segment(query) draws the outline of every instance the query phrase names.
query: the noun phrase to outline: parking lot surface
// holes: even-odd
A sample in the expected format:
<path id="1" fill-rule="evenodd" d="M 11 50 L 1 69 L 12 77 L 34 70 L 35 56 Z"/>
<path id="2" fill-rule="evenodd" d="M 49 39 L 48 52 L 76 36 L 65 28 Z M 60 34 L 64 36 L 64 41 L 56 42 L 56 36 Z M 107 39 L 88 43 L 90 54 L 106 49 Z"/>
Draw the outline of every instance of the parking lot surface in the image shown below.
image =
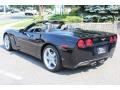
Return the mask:
<path id="1" fill-rule="evenodd" d="M 120 38 L 118 37 L 117 47 L 116 48 L 113 58 L 107 60 L 103 65 L 92 67 L 82 67 L 72 70 L 67 69 L 63 69 L 62 71 L 55 73 L 50 72 L 46 70 L 43 64 L 40 60 L 28 55 L 18 51 L 14 51 L 10 52 L 5 50 L 3 45 L 2 38 L 1 36 L 0 38 L 0 84 L 120 84 L 120 55 Z"/>

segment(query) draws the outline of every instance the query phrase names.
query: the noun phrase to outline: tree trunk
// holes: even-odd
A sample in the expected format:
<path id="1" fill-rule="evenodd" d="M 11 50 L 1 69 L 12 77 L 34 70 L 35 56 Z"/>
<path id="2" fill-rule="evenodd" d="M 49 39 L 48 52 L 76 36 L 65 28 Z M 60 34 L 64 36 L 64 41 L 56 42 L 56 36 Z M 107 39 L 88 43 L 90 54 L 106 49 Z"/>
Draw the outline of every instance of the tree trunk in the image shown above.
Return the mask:
<path id="1" fill-rule="evenodd" d="M 43 14 L 44 10 L 43 5 L 39 5 L 39 16 L 43 16 Z"/>
<path id="2" fill-rule="evenodd" d="M 4 14 L 6 14 L 6 8 L 4 4 Z"/>

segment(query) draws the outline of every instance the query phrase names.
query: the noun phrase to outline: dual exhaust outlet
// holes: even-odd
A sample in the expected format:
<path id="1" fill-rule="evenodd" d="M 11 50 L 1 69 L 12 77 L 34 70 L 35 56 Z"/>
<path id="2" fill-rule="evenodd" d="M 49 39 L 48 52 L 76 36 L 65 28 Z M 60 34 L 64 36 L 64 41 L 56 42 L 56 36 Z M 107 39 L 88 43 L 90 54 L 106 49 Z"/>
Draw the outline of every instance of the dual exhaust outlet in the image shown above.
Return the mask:
<path id="1" fill-rule="evenodd" d="M 96 66 L 98 64 L 96 63 L 103 64 L 105 60 L 101 60 L 99 61 L 94 61 L 89 64 L 92 66 Z"/>
<path id="2" fill-rule="evenodd" d="M 87 65 L 90 66 L 88 65 L 92 66 L 96 66 L 98 64 L 103 64 L 104 63 L 106 59 L 101 59 L 103 60 L 95 61 L 90 61 L 82 62 L 75 66 L 75 68 L 79 67 L 80 66 L 85 66 Z"/>

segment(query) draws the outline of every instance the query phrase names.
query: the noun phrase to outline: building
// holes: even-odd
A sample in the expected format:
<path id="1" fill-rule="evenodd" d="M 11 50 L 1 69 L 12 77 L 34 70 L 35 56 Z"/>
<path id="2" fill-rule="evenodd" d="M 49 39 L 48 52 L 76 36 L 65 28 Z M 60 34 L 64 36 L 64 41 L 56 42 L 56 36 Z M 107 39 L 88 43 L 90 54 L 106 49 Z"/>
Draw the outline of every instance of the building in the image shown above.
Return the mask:
<path id="1" fill-rule="evenodd" d="M 5 13 L 10 11 L 10 9 L 9 5 L 0 5 L 0 12 L 5 12 Z"/>

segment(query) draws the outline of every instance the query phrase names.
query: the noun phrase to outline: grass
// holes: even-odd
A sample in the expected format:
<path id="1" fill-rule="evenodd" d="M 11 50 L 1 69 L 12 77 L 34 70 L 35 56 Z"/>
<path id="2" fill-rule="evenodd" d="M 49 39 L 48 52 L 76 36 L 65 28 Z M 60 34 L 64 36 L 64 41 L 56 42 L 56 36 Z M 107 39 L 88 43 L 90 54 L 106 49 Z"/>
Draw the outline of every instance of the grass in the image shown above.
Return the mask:
<path id="1" fill-rule="evenodd" d="M 43 18 L 42 16 L 34 16 L 32 19 L 28 19 L 21 22 L 11 27 L 16 28 L 18 28 L 25 27 L 29 25 L 34 22 L 36 22 L 44 19 Z"/>
<path id="2" fill-rule="evenodd" d="M 17 24 L 11 27 L 17 28 L 20 27 L 25 27 L 32 23 L 33 22 L 35 22 L 31 19 L 27 20 L 24 20 L 24 21 Z"/>
<path id="3" fill-rule="evenodd" d="M 0 23 L 0 27 L 3 26 L 4 26 L 11 23 L 12 22 L 3 22 L 5 23 Z"/>
<path id="4" fill-rule="evenodd" d="M 0 23 L 0 26 L 4 26 L 6 24 L 4 23 Z"/>
<path id="5" fill-rule="evenodd" d="M 19 22 L 21 20 L 18 21 L 14 20 L 16 21 L 13 20 L 9 20 L 11 21 L 7 21 L 0 23 L 0 27 L 1 27 L 14 23 Z M 24 23 L 26 20 L 23 20 Z"/>
<path id="6" fill-rule="evenodd" d="M 14 21 L 6 21 L 8 22 L 3 22 L 1 23 L 0 21 L 0 26 L 4 26 L 8 24 L 12 24 L 10 23 Z"/>
<path id="7" fill-rule="evenodd" d="M 29 19 L 22 20 L 22 21 L 11 27 L 14 28 L 20 28 L 25 27 L 29 25 L 34 22 L 38 21 L 43 20 L 43 17 L 41 16 L 34 16 L 33 18 Z M 4 26 L 11 23 L 12 21 L 11 22 L 9 21 L 10 22 L 0 23 L 0 27 L 3 26 Z M 14 22 L 16 22 L 15 20 Z"/>

